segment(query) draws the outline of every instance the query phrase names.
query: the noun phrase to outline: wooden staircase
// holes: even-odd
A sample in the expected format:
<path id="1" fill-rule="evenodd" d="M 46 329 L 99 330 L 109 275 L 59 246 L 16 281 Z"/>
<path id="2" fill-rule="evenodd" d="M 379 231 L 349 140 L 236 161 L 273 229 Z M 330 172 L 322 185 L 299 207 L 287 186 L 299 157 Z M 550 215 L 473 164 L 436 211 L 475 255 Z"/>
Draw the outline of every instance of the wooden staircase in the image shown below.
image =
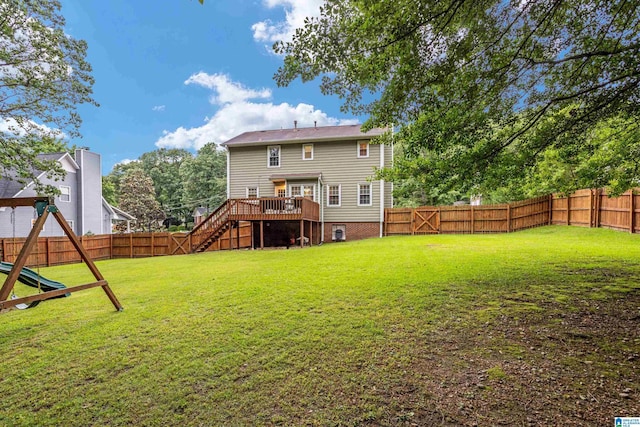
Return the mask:
<path id="1" fill-rule="evenodd" d="M 224 234 L 228 230 L 233 227 L 233 223 L 230 219 L 230 200 L 227 200 L 204 220 L 194 227 L 192 231 L 179 243 L 178 247 L 182 247 L 185 243 L 189 242 L 189 249 L 190 253 L 197 253 L 204 252 Z"/>

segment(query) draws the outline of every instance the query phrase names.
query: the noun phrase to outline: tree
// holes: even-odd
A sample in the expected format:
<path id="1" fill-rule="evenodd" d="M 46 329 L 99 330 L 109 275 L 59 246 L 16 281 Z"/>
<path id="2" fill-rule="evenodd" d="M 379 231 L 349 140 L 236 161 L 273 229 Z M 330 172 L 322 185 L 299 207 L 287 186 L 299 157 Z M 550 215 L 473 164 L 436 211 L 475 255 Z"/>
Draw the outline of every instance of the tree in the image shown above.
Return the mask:
<path id="1" fill-rule="evenodd" d="M 156 193 L 156 197 L 163 209 L 169 216 L 178 217 L 182 219 L 191 213 L 188 208 L 183 207 L 184 191 L 184 184 L 181 178 L 180 172 L 181 166 L 186 160 L 192 159 L 193 155 L 185 149 L 168 149 L 162 148 L 142 154 L 139 159 L 140 166 L 152 180 Z"/>
<path id="2" fill-rule="evenodd" d="M 183 183 L 184 187 L 183 205 L 193 211 L 193 209 L 199 206 L 205 206 L 213 209 L 221 204 L 226 198 L 226 151 L 219 151 L 215 143 L 208 143 L 200 149 L 195 157 L 186 159 L 182 164 L 180 170 L 181 179 Z"/>
<path id="3" fill-rule="evenodd" d="M 491 182 L 522 179 L 549 148 L 564 156 L 589 151 L 588 139 L 597 127 L 621 115 L 638 123 L 640 95 L 640 3 L 621 0 L 594 2 L 583 0 L 547 1 L 459 0 L 401 0 L 395 1 L 327 0 L 318 18 L 309 18 L 290 42 L 275 43 L 274 50 L 285 55 L 284 63 L 275 76 L 278 85 L 287 85 L 297 78 L 308 81 L 321 77 L 321 91 L 344 98 L 343 110 L 370 115 L 364 128 L 396 124 L 402 128 L 396 139 L 405 146 L 406 162 L 397 162 L 398 167 L 410 166 L 417 172 L 444 176 L 443 190 L 473 191 Z M 630 141 L 637 142 L 637 132 Z"/>
<path id="4" fill-rule="evenodd" d="M 120 184 L 120 190 L 119 207 L 136 218 L 133 224 L 134 229 L 144 231 L 153 231 L 159 229 L 159 223 L 165 219 L 165 215 L 155 197 L 155 192 L 151 178 L 142 170 L 137 168 L 134 168 L 124 174 Z"/>
<path id="5" fill-rule="evenodd" d="M 64 137 L 78 137 L 81 120 L 77 112 L 77 105 L 85 103 L 98 105 L 91 97 L 93 81 L 90 66 L 85 60 L 87 46 L 84 41 L 74 39 L 64 32 L 65 20 L 60 14 L 60 2 L 53 0 L 5 0 L 0 3 L 0 174 L 25 183 L 35 180 L 39 191 L 51 192 L 53 188 L 43 188 L 36 179 L 40 171 L 50 171 L 51 177 L 62 177 L 64 172 L 55 161 L 44 161 L 37 158 L 38 153 L 65 150 Z"/>

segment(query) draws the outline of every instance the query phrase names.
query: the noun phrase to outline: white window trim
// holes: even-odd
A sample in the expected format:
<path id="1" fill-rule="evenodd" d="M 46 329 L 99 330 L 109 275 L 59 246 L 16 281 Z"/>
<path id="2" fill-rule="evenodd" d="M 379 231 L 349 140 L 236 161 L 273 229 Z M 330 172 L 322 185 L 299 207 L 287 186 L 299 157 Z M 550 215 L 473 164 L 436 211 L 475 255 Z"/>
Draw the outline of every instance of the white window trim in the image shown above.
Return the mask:
<path id="1" fill-rule="evenodd" d="M 246 187 L 245 196 L 246 198 L 250 198 L 249 194 L 249 190 L 253 188 L 257 189 L 256 190 L 256 198 L 259 198 L 259 187 L 257 186 L 253 186 L 249 187 L 250 186 Z"/>
<path id="2" fill-rule="evenodd" d="M 61 191 L 61 193 L 58 197 L 59 201 L 61 202 L 70 203 L 71 201 L 71 187 L 69 186 L 60 185 L 59 188 Z M 67 200 L 63 200 L 62 197 L 63 196 L 62 191 L 63 188 L 65 188 L 68 190 L 68 194 L 66 195 L 70 198 Z"/>
<path id="3" fill-rule="evenodd" d="M 341 207 L 341 202 L 342 198 L 341 193 L 341 184 L 337 184 L 339 185 L 327 185 L 327 207 Z M 330 189 L 331 187 L 335 187 L 337 186 L 338 188 L 338 204 L 330 204 Z"/>
<path id="4" fill-rule="evenodd" d="M 365 141 L 358 141 L 356 145 L 357 153 L 357 158 L 368 158 L 370 154 L 370 146 L 369 142 Z M 367 152 L 364 156 L 360 154 L 360 144 L 362 143 L 366 143 L 367 145 Z"/>
<path id="5" fill-rule="evenodd" d="M 281 146 L 279 145 L 269 145 L 271 146 L 267 146 L 267 168 L 280 168 L 282 161 L 282 155 Z M 278 165 L 276 166 L 271 166 L 270 161 L 270 152 L 271 148 L 275 148 L 276 146 L 278 149 Z"/>
<path id="6" fill-rule="evenodd" d="M 302 185 L 298 184 L 291 184 L 293 185 L 289 185 L 289 191 L 288 193 L 289 197 L 301 197 L 303 196 L 303 192 Z M 294 195 L 292 189 L 294 187 L 300 187 L 300 194 L 298 195 Z"/>
<path id="7" fill-rule="evenodd" d="M 314 158 L 314 144 L 310 143 L 308 144 L 303 144 L 302 147 L 302 160 L 305 161 L 313 160 Z M 311 157 L 309 158 L 305 158 L 305 148 L 306 146 L 310 146 L 311 148 Z"/>
<path id="8" fill-rule="evenodd" d="M 371 183 L 359 183 L 358 185 L 357 198 L 357 206 L 372 206 L 373 204 L 373 187 Z M 369 202 L 368 204 L 364 204 L 360 203 L 361 195 L 361 190 L 363 186 L 368 186 L 369 188 Z"/>

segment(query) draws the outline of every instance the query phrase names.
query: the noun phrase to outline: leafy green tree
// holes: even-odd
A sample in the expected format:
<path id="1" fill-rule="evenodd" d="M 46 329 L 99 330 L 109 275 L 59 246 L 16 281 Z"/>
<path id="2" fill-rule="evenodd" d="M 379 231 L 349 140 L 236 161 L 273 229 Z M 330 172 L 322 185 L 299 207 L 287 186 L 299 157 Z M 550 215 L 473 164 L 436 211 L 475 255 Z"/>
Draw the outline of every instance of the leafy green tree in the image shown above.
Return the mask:
<path id="1" fill-rule="evenodd" d="M 63 151 L 67 149 L 63 137 L 79 137 L 80 118 L 77 112 L 77 105 L 85 103 L 97 105 L 91 96 L 93 81 L 90 66 L 85 60 L 87 46 L 84 41 L 75 39 L 64 32 L 65 21 L 60 12 L 60 2 L 53 0 L 5 0 L 0 3 L 0 175 L 9 176 L 23 183 L 35 180 L 39 191 L 51 193 L 52 188 L 43 188 L 36 179 L 40 171 L 49 171 L 52 178 L 64 176 L 64 172 L 55 162 L 38 160 L 37 155 L 42 152 Z"/>
<path id="2" fill-rule="evenodd" d="M 200 149 L 195 157 L 186 159 L 182 164 L 180 168 L 180 175 L 184 186 L 183 205 L 192 212 L 195 207 L 204 206 L 213 209 L 221 204 L 226 198 L 226 152 L 219 150 L 215 143 L 208 143 Z"/>
<path id="3" fill-rule="evenodd" d="M 181 178 L 180 172 L 181 166 L 184 162 L 193 158 L 193 156 L 189 151 L 181 149 L 168 149 L 162 148 L 141 155 L 139 160 L 141 168 L 149 175 L 153 181 L 157 199 L 169 217 L 177 217 L 183 220 L 190 214 L 189 209 L 183 206 L 184 194 L 184 184 Z"/>
<path id="4" fill-rule="evenodd" d="M 119 207 L 136 218 L 133 224 L 133 229 L 141 231 L 154 231 L 159 229 L 161 221 L 165 219 L 165 215 L 159 203 L 155 197 L 155 192 L 151 178 L 141 169 L 137 168 L 133 168 L 124 174 L 121 179 L 120 188 Z"/>
<path id="5" fill-rule="evenodd" d="M 297 78 L 310 81 L 320 78 L 323 93 L 342 97 L 344 110 L 369 115 L 365 127 L 395 124 L 401 127 L 397 140 L 405 146 L 405 162 L 395 163 L 407 173 L 433 174 L 426 180 L 440 186 L 443 192 L 455 190 L 466 193 L 521 180 L 551 148 L 566 162 L 579 153 L 586 158 L 591 150 L 589 140 L 598 127 L 621 115 L 638 123 L 640 91 L 640 3 L 623 0 L 596 2 L 581 0 L 552 1 L 482 0 L 471 2 L 459 0 L 401 0 L 395 1 L 327 0 L 318 18 L 309 18 L 290 42 L 278 42 L 273 48 L 284 57 L 284 63 L 275 76 L 278 85 L 287 85 Z M 624 179 L 610 175 L 609 185 L 629 185 L 639 177 L 632 167 L 625 169 L 636 176 Z M 594 160 L 589 163 L 595 177 L 607 176 L 601 170 L 608 162 Z M 621 144 L 637 143 L 637 133 L 627 137 Z"/>

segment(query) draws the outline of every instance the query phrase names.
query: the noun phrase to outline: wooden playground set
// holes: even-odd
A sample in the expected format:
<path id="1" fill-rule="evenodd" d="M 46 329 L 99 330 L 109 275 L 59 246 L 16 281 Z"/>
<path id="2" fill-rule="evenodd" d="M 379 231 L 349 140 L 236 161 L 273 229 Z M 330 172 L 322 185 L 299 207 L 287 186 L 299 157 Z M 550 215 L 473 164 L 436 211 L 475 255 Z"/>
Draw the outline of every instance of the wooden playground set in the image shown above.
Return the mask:
<path id="1" fill-rule="evenodd" d="M 97 287 L 101 287 L 117 311 L 122 311 L 123 307 L 94 263 L 80 241 L 53 202 L 53 198 L 45 197 L 27 197 L 23 198 L 0 198 L 0 207 L 11 207 L 15 213 L 15 208 L 32 206 L 36 212 L 37 216 L 30 233 L 13 264 L 4 262 L 0 264 L 0 272 L 8 274 L 0 290 L 0 312 L 12 308 L 24 309 L 34 307 L 45 300 L 67 296 L 74 292 L 80 291 Z M 68 287 L 60 283 L 41 276 L 38 271 L 34 271 L 25 267 L 27 259 L 32 252 L 49 214 L 52 214 L 76 250 L 95 278 L 94 282 Z M 38 293 L 22 297 L 16 296 L 14 288 L 17 281 L 27 285 L 38 288 Z"/>

